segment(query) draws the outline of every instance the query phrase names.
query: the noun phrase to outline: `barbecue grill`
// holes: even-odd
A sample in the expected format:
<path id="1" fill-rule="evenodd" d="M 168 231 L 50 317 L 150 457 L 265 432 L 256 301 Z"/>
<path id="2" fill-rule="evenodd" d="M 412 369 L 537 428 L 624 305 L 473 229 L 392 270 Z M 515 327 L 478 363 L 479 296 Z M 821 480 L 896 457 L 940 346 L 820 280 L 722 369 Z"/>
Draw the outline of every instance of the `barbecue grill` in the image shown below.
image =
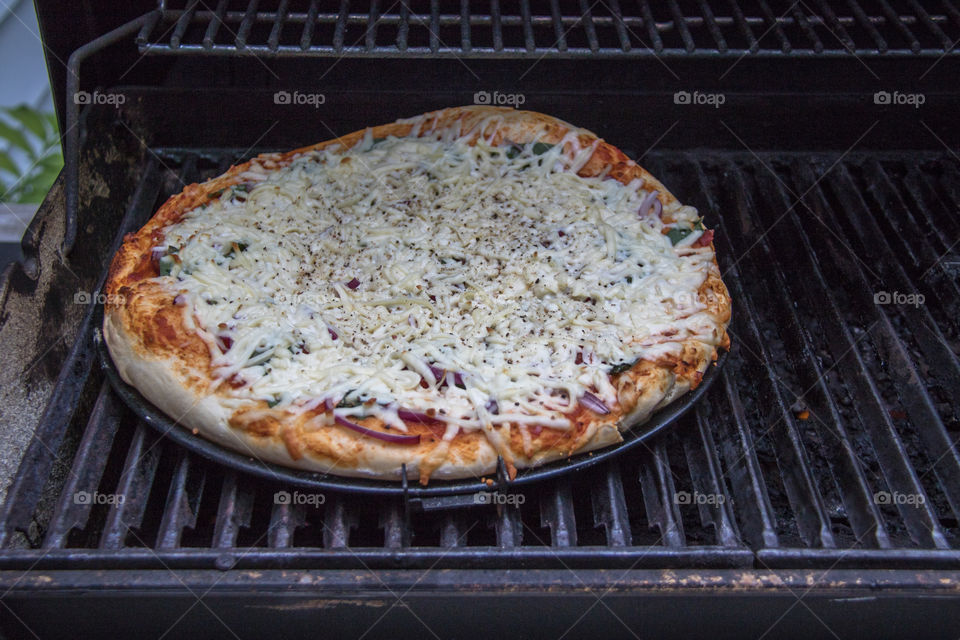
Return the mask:
<path id="1" fill-rule="evenodd" d="M 0 407 L 12 457 L 0 519 L 0 632 L 10 637 L 84 637 L 109 629 L 127 634 L 179 637 L 303 636 L 320 632 L 338 637 L 576 636 L 591 632 L 628 637 L 893 636 L 958 637 L 960 567 L 960 133 L 957 129 L 960 15 L 957 3 L 731 0 L 369 1 L 231 0 L 67 4 L 36 0 L 65 143 L 66 167 L 23 240 L 24 259 L 3 272 L 0 342 L 7 364 Z M 262 151 L 291 149 L 370 125 L 476 100 L 519 104 L 591 129 L 636 159 L 715 226 L 718 260 L 734 301 L 733 348 L 712 387 L 672 427 L 617 457 L 516 488 L 501 480 L 496 494 L 427 495 L 406 487 L 385 494 L 305 489 L 208 461 L 147 426 L 114 391 L 98 356 L 96 295 L 112 253 L 167 197 Z"/>

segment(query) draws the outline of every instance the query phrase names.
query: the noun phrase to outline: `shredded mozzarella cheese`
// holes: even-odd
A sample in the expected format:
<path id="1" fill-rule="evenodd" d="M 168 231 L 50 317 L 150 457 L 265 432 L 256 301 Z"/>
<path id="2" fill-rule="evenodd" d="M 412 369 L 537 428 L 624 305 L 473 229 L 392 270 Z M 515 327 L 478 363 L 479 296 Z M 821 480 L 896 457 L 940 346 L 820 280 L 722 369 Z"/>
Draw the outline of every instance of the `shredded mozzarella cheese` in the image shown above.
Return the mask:
<path id="1" fill-rule="evenodd" d="M 668 226 L 659 217 L 637 215 L 648 190 L 638 179 L 626 186 L 612 179 L 578 177 L 576 172 L 589 158 L 593 148 L 579 149 L 574 135 L 560 144 L 499 147 L 447 135 L 373 140 L 369 135 L 358 147 L 307 153 L 275 172 L 253 167 L 243 175 L 245 187 L 228 189 L 166 229 L 164 251 L 177 254 L 168 274 L 159 278 L 182 296 L 210 346 L 217 378 L 239 377 L 246 385 L 219 385 L 235 398 L 263 399 L 294 412 L 315 408 L 320 398 L 347 406 L 342 415 L 377 415 L 397 429 L 406 430 L 396 411 L 427 412 L 446 424 L 448 440 L 460 430 L 491 430 L 494 423 L 569 429 L 567 414 L 587 390 L 613 407 L 618 399 L 609 377 L 610 367 L 668 353 L 689 337 L 711 342 L 713 325 L 696 293 L 713 265 L 713 249 L 672 245 L 666 228 L 695 220 L 696 209 L 671 206 Z M 577 152 L 567 157 L 562 150 L 566 142 Z"/>

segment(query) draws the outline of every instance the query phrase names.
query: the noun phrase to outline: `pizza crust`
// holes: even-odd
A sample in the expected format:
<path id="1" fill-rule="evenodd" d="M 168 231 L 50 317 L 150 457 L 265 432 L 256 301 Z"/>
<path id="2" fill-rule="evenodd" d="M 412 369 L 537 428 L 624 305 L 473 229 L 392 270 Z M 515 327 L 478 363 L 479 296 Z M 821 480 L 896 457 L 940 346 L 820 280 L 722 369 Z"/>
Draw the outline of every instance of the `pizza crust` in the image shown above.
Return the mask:
<path id="1" fill-rule="evenodd" d="M 524 447 L 518 429 L 507 426 L 498 429 L 506 448 L 498 452 L 482 431 L 460 433 L 448 444 L 428 425 L 408 424 L 411 432 L 422 436 L 419 445 L 389 444 L 343 428 L 324 426 L 319 416 L 268 408 L 265 402 L 252 400 L 232 411 L 211 388 L 209 347 L 189 327 L 191 323 L 164 288 L 150 280 L 157 275 L 150 250 L 162 240 L 164 228 L 181 220 L 183 213 L 206 201 L 210 194 L 242 181 L 247 170 L 271 171 L 287 165 L 304 153 L 337 144 L 344 150 L 363 140 L 367 129 L 337 139 L 282 154 L 263 154 L 206 183 L 191 185 L 167 201 L 141 230 L 128 236 L 112 262 L 106 287 L 104 338 L 121 378 L 181 425 L 221 445 L 259 459 L 289 467 L 348 476 L 398 480 L 403 463 L 409 476 L 421 480 L 477 477 L 494 472 L 501 452 L 511 472 L 622 442 L 621 432 L 645 422 L 656 411 L 695 387 L 717 355 L 717 348 L 729 348 L 730 299 L 715 262 L 699 292 L 716 324 L 711 343 L 690 340 L 682 344 L 681 356 L 640 362 L 614 379 L 620 402 L 609 415 L 598 415 L 581 406 L 574 413 L 570 433 L 546 428 L 532 438 L 532 446 Z M 557 144 L 573 130 L 582 149 L 596 145 L 590 159 L 579 172 L 583 177 L 603 173 L 626 184 L 637 177 L 656 190 L 666 212 L 677 200 L 660 182 L 618 150 L 593 134 L 543 114 L 492 107 L 460 107 L 431 113 L 415 119 L 372 128 L 372 137 L 402 136 L 444 129 L 475 138 L 481 135 L 495 145 L 536 140 Z M 362 423 L 369 428 L 383 427 L 375 418 L 366 418 Z"/>

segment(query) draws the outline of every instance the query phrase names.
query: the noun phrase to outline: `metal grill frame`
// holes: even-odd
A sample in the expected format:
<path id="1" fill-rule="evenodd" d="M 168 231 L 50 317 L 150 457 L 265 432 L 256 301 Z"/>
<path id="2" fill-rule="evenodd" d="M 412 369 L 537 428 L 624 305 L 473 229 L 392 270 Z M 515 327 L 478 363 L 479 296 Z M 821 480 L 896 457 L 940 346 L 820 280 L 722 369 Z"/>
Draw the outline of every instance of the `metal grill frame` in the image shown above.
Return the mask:
<path id="1" fill-rule="evenodd" d="M 489 13 L 474 13 L 468 0 L 461 0 L 457 11 L 442 11 L 439 0 L 432 0 L 418 12 L 405 2 L 382 13 L 379 0 L 364 3 L 365 11 L 352 11 L 349 0 L 341 0 L 338 11 L 324 10 L 313 0 L 306 11 L 288 11 L 288 1 L 264 10 L 251 1 L 244 10 L 229 7 L 227 0 L 220 0 L 213 9 L 201 8 L 196 0 L 179 3 L 163 0 L 160 9 L 144 24 L 136 39 L 140 53 L 163 55 L 234 55 L 243 51 L 271 56 L 458 57 L 629 57 L 711 55 L 739 57 L 745 55 L 773 56 L 814 54 L 819 56 L 944 55 L 955 46 L 942 27 L 954 22 L 960 27 L 960 11 L 948 0 L 940 13 L 931 14 L 918 3 L 912 3 L 913 14 L 898 14 L 887 1 L 881 2 L 877 13 L 868 14 L 856 0 L 849 2 L 849 15 L 838 16 L 828 2 L 793 3 L 780 15 L 764 0 L 758 2 L 759 13 L 747 16 L 737 3 L 728 8 L 730 15 L 717 15 L 707 2 L 698 2 L 698 15 L 686 15 L 675 0 L 660 5 L 645 0 L 601 3 L 550 1 L 539 14 L 531 9 L 531 0 L 522 0 L 507 14 L 498 0 L 491 0 Z M 410 27 L 427 30 L 426 45 L 409 44 Z M 748 46 L 730 47 L 722 30 L 736 30 Z M 881 31 L 893 30 L 908 43 L 904 48 L 892 47 Z M 459 28 L 459 42 L 444 42 L 438 35 L 442 28 Z M 393 27 L 397 34 L 386 42 L 378 42 L 378 27 Z M 196 43 L 185 39 L 188 28 L 198 24 L 204 36 Z M 364 36 L 351 43 L 344 38 L 349 26 L 360 27 Z M 612 30 L 616 44 L 600 42 L 597 29 Z M 489 30 L 489 45 L 475 43 L 477 29 Z M 281 38 L 282 30 L 295 24 L 300 38 Z M 847 31 L 856 26 L 868 35 L 857 43 Z M 317 26 L 331 26 L 330 39 L 316 37 Z M 536 43 L 535 32 L 549 34 L 550 46 Z M 504 36 L 504 29 L 519 29 L 522 36 L 513 39 Z M 676 34 L 680 40 L 674 45 L 664 44 L 666 34 Z M 791 41 L 785 31 L 793 29 L 802 35 L 800 41 Z M 267 38 L 251 38 L 255 27 L 263 27 Z M 698 44 L 693 33 L 703 29 L 705 42 Z M 827 30 L 834 38 L 820 38 L 817 27 Z M 760 43 L 769 34 L 777 44 L 769 46 Z M 924 46 L 920 39 L 939 42 L 938 46 Z M 582 46 L 567 42 L 582 35 Z M 226 23 L 237 25 L 236 30 L 225 28 Z"/>

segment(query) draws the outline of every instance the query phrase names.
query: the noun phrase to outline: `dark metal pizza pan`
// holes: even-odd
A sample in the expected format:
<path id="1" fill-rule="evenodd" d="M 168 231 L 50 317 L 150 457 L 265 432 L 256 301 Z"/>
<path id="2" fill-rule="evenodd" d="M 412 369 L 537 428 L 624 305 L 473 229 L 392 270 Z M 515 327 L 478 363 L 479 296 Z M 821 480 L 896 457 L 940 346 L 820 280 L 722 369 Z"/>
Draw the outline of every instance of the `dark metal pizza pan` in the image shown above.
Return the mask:
<path id="1" fill-rule="evenodd" d="M 360 494 L 395 495 L 416 499 L 465 494 L 476 494 L 481 491 L 501 490 L 575 473 L 621 454 L 647 440 L 672 425 L 696 403 L 716 379 L 728 353 L 723 352 L 714 365 L 709 366 L 697 388 L 654 414 L 645 424 L 623 432 L 622 442 L 597 451 L 576 455 L 531 469 L 520 470 L 513 481 L 507 480 L 501 459 L 494 486 L 489 486 L 478 478 L 448 481 L 435 480 L 425 487 L 406 481 L 378 481 L 297 470 L 262 461 L 224 447 L 197 435 L 173 420 L 132 387 L 122 380 L 99 331 L 94 335 L 103 371 L 118 395 L 141 420 L 164 436 L 202 457 L 226 466 L 267 480 L 319 491 L 333 491 Z M 102 327 L 102 306 L 98 311 L 98 324 Z"/>

